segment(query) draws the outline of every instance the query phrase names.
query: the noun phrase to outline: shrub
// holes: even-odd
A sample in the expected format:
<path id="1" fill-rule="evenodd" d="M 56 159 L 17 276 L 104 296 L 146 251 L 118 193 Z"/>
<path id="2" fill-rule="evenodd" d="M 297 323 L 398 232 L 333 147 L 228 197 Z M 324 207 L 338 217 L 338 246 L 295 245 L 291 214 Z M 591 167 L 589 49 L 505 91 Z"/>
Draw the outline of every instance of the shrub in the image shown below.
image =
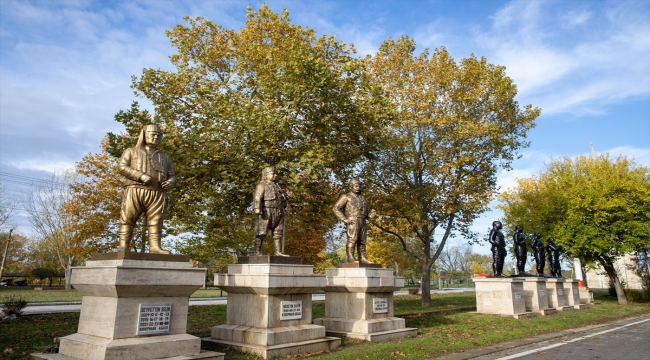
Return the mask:
<path id="1" fill-rule="evenodd" d="M 650 301 L 645 295 L 646 295 L 644 291 L 643 290 L 631 289 L 627 289 L 626 292 L 626 297 L 627 301 L 637 303 L 646 302 Z"/>
<path id="2" fill-rule="evenodd" d="M 408 291 L 409 294 L 412 295 L 418 295 L 418 291 L 419 293 L 420 288 L 409 288 Z"/>
<path id="3" fill-rule="evenodd" d="M 22 297 L 15 295 L 4 297 L 3 302 L 2 312 L 7 316 L 14 314 L 18 316 L 22 315 L 23 310 L 28 304 L 27 300 Z"/>

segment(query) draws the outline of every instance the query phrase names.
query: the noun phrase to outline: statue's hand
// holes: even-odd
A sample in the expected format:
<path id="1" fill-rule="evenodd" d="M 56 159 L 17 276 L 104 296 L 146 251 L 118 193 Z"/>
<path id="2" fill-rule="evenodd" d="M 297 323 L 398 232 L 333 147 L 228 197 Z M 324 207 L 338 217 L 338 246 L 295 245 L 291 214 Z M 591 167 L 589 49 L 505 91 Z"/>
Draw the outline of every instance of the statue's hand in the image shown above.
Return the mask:
<path id="1" fill-rule="evenodd" d="M 161 187 L 165 190 L 171 190 L 173 188 L 173 184 L 168 180 L 165 181 L 161 183 Z"/>
<path id="2" fill-rule="evenodd" d="M 346 218 L 344 221 L 343 219 L 344 223 L 349 224 L 351 224 L 353 222 L 353 218 Z"/>
<path id="3" fill-rule="evenodd" d="M 254 214 L 258 215 L 262 213 L 261 211 L 262 210 L 257 208 L 255 209 L 254 210 Z"/>
<path id="4" fill-rule="evenodd" d="M 369 220 L 370 219 L 374 219 L 377 215 L 374 209 L 373 210 L 372 209 L 368 215 Z"/>
<path id="5" fill-rule="evenodd" d="M 143 174 L 140 178 L 139 180 L 145 184 L 148 185 L 152 184 L 151 183 L 152 177 L 149 176 L 145 174 Z"/>

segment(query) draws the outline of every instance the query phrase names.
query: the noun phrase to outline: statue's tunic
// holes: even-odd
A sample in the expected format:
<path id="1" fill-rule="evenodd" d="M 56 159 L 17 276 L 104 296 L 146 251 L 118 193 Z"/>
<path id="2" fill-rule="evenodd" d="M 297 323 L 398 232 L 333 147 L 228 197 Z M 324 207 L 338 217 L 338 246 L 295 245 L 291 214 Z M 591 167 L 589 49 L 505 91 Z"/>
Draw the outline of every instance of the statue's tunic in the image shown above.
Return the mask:
<path id="1" fill-rule="evenodd" d="M 341 196 L 334 206 L 333 210 L 338 219 L 344 222 L 347 218 L 355 220 L 347 224 L 347 230 L 348 244 L 355 244 L 357 243 L 365 245 L 367 238 L 367 220 L 369 213 L 367 202 L 363 197 L 352 192 L 350 192 Z"/>
<path id="2" fill-rule="evenodd" d="M 525 265 L 527 260 L 527 247 L 524 234 L 517 232 L 513 235 L 513 240 L 515 244 L 515 252 L 516 256 L 517 268 L 519 272 L 524 272 Z"/>
<path id="3" fill-rule="evenodd" d="M 134 226 L 141 213 L 146 213 L 148 226 L 162 226 L 166 205 L 166 190 L 162 189 L 161 182 L 170 181 L 173 187 L 176 181 L 172 160 L 170 156 L 156 149 L 150 149 L 134 147 L 126 149 L 118 162 L 118 172 L 126 178 L 125 183 L 126 188 L 123 199 L 120 218 L 121 224 Z M 140 181 L 141 175 L 149 175 L 152 179 L 151 183 L 147 185 Z"/>
<path id="4" fill-rule="evenodd" d="M 544 246 L 542 242 L 539 238 L 535 237 L 531 245 L 534 250 L 534 256 L 536 263 L 536 268 L 539 276 L 544 273 L 545 261 L 545 255 Z"/>
<path id="5" fill-rule="evenodd" d="M 255 189 L 253 205 L 254 210 L 260 210 L 260 215 L 256 216 L 255 229 L 255 234 L 261 236 L 265 236 L 269 230 L 272 230 L 274 239 L 282 238 L 282 233 L 284 229 L 284 211 L 287 202 L 284 193 L 277 183 L 267 180 L 262 180 Z"/>

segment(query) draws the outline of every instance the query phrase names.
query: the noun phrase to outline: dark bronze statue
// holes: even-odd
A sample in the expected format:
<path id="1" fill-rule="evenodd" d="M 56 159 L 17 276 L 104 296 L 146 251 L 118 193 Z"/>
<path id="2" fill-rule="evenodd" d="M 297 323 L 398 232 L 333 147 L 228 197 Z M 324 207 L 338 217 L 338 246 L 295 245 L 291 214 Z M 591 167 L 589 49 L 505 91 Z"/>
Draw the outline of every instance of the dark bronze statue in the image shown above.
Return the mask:
<path id="1" fill-rule="evenodd" d="M 550 237 L 547 242 L 546 248 L 548 255 L 549 268 L 551 277 L 562 278 L 559 258 L 560 256 L 560 249 L 554 242 L 554 238 Z"/>
<path id="2" fill-rule="evenodd" d="M 130 244 L 135 224 L 142 213 L 146 215 L 149 245 L 149 252 L 157 254 L 167 254 L 171 252 L 161 249 L 160 244 L 167 201 L 167 191 L 174 188 L 176 181 L 172 160 L 168 154 L 161 152 L 157 148 L 162 139 L 162 133 L 158 125 L 146 125 L 140 132 L 136 146 L 126 149 L 119 160 L 118 172 L 126 178 L 126 186 L 121 207 L 119 238 L 119 251 L 130 251 Z"/>
<path id="3" fill-rule="evenodd" d="M 500 230 L 502 229 L 502 223 L 499 221 L 494 221 L 492 224 L 493 228 L 491 230 L 489 234 L 489 241 L 492 246 L 491 249 L 493 256 L 493 267 L 494 277 L 505 277 L 503 274 L 503 268 L 506 255 L 506 249 L 505 238 L 503 234 Z"/>
<path id="4" fill-rule="evenodd" d="M 536 264 L 536 269 L 539 277 L 545 277 L 544 273 L 545 261 L 545 254 L 544 245 L 541 239 L 541 234 L 537 231 L 533 236 L 532 244 L 531 244 L 534 251 L 534 256 Z"/>
<path id="5" fill-rule="evenodd" d="M 371 264 L 375 264 L 366 258 L 367 224 L 367 219 L 376 217 L 374 210 L 369 212 L 367 202 L 361 195 L 362 189 L 362 184 L 358 179 L 354 178 L 349 181 L 349 192 L 341 196 L 334 206 L 333 210 L 338 219 L 347 224 L 347 242 L 346 247 L 347 263 L 355 263 L 354 250 L 356 245 L 358 260 L 360 263 Z"/>
<path id="6" fill-rule="evenodd" d="M 513 235 L 513 239 L 515 246 L 516 263 L 518 274 L 518 276 L 528 276 L 531 275 L 525 272 L 525 267 L 527 259 L 527 248 L 525 235 L 523 233 L 523 226 L 517 225 L 515 228 L 515 232 Z"/>
<path id="7" fill-rule="evenodd" d="M 285 227 L 285 217 L 284 213 L 287 205 L 287 201 L 283 191 L 277 183 L 277 173 L 274 167 L 270 166 L 262 170 L 262 181 L 257 185 L 254 195 L 253 208 L 255 215 L 255 237 L 254 241 L 255 251 L 255 256 L 259 256 L 263 255 L 263 242 L 268 232 L 272 232 L 275 248 L 275 256 L 289 256 L 282 253 L 282 244 Z"/>

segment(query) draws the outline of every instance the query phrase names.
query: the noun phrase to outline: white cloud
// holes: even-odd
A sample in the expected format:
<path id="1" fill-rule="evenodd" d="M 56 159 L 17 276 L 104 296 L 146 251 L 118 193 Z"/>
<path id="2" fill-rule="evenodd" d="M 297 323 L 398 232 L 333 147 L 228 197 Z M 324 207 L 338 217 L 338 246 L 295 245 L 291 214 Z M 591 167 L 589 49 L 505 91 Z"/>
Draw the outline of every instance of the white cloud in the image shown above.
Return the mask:
<path id="1" fill-rule="evenodd" d="M 595 15 L 584 10 L 573 10 L 568 6 L 561 9 L 547 3 L 527 1 L 512 1 L 494 16 L 491 30 L 476 33 L 476 43 L 485 48 L 489 61 L 505 65 L 508 73 L 518 86 L 520 98 L 525 102 L 541 107 L 546 115 L 559 113 L 586 114 L 604 112 L 604 106 L 630 97 L 647 96 L 650 92 L 650 35 L 649 9 L 641 3 L 604 4 L 609 8 L 600 11 L 598 20 L 588 21 Z M 562 24 L 589 26 L 584 32 L 576 32 L 572 29 L 562 28 Z"/>

